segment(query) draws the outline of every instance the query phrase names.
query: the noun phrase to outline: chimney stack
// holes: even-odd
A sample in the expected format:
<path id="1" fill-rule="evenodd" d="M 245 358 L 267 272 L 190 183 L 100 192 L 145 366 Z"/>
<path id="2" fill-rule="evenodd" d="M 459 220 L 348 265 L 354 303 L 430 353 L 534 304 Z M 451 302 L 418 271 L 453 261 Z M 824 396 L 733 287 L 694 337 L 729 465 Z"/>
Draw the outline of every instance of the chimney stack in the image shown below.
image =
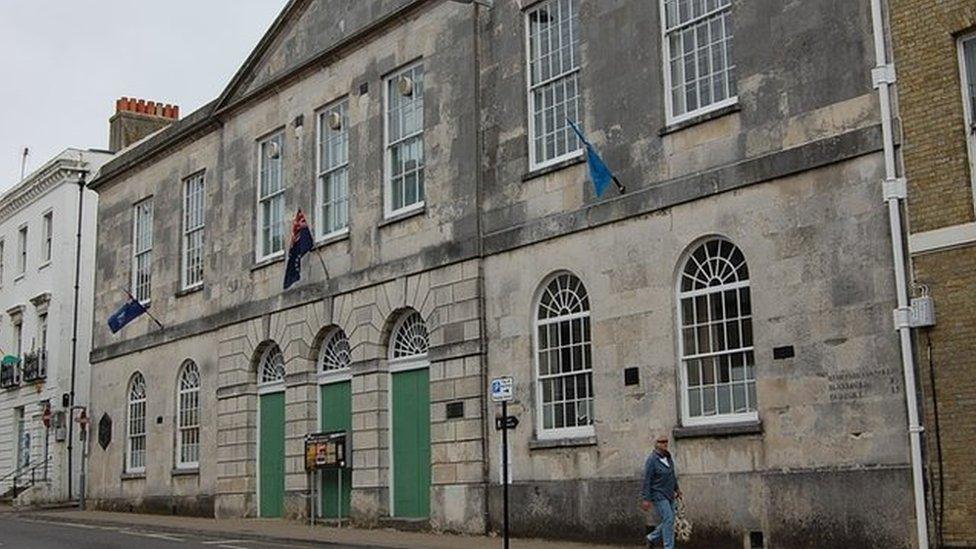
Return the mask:
<path id="1" fill-rule="evenodd" d="M 142 99 L 123 97 L 116 101 L 116 111 L 110 120 L 110 138 L 109 149 L 114 153 L 179 120 L 179 107 L 175 105 L 159 103 Z"/>

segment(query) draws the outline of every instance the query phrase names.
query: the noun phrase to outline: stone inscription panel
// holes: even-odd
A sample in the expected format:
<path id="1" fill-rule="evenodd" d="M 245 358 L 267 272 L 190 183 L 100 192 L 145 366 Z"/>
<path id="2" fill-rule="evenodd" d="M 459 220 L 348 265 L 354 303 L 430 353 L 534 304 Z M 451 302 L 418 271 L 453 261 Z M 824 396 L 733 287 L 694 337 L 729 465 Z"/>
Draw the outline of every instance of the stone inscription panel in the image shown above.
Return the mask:
<path id="1" fill-rule="evenodd" d="M 884 396 L 888 394 L 895 395 L 901 393 L 901 382 L 900 371 L 895 368 L 879 368 L 870 370 L 828 374 L 828 394 L 831 402 L 855 401 L 867 398 Z"/>

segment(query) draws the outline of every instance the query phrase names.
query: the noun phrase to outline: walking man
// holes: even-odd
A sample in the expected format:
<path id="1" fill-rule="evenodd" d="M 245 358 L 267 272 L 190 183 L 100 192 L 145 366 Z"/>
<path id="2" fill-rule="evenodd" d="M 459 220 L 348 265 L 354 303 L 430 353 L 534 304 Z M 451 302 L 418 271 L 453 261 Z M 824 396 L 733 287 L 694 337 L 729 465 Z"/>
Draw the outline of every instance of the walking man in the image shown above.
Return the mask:
<path id="1" fill-rule="evenodd" d="M 653 505 L 660 519 L 658 526 L 645 538 L 652 548 L 658 541 L 663 541 L 664 549 L 675 549 L 675 499 L 681 497 L 681 492 L 677 483 L 677 477 L 674 462 L 668 450 L 669 442 L 667 434 L 656 437 L 654 450 L 645 461 L 642 490 L 642 509 L 648 511 Z"/>

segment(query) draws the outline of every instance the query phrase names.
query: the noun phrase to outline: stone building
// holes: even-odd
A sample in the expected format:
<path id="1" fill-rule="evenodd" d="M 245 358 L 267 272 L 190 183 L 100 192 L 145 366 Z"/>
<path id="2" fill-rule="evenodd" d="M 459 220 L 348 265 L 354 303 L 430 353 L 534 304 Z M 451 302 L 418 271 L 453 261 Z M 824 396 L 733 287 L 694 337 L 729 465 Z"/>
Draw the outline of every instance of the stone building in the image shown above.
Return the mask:
<path id="1" fill-rule="evenodd" d="M 903 128 L 903 159 L 908 186 L 909 246 L 917 295 L 927 294 L 935 298 L 936 324 L 917 333 L 917 356 L 924 398 L 926 445 L 931 508 L 931 538 L 946 547 L 976 547 L 976 475 L 972 474 L 976 456 L 976 288 L 976 132 L 976 4 L 962 0 L 935 3 L 915 0 L 892 0 L 890 18 L 896 65 L 900 120 Z"/>
<path id="2" fill-rule="evenodd" d="M 427 524 L 435 529 L 480 532 L 500 525 L 500 439 L 484 394 L 489 376 L 514 376 L 520 425 L 511 433 L 512 527 L 516 535 L 632 541 L 644 530 L 638 494 L 640 469 L 654 433 L 671 433 L 698 547 L 911 546 L 912 487 L 898 339 L 892 331 L 893 264 L 881 183 L 884 178 L 879 108 L 872 81 L 871 11 L 857 2 L 676 2 L 555 0 L 495 2 L 493 8 L 439 0 L 294 0 L 286 8 L 218 99 L 113 159 L 91 185 L 100 195 L 95 318 L 104 318 L 122 303 L 112 288 L 130 285 L 164 327 L 142 318 L 114 337 L 97 323 L 93 354 L 94 418 L 113 436 L 91 453 L 92 498 L 98 506 L 231 516 L 300 516 L 307 512 L 308 479 L 303 468 L 303 436 L 316 430 L 350 432 L 352 472 L 321 475 L 319 516 L 351 515 L 359 524 Z M 281 290 L 291 219 L 304 209 L 317 239 L 297 286 Z M 596 197 L 570 120 L 577 122 L 627 188 Z"/>
<path id="3" fill-rule="evenodd" d="M 88 405 L 89 368 L 88 355 L 90 340 L 95 241 L 96 194 L 83 186 L 112 154 L 105 151 L 66 149 L 0 196 L 0 356 L 4 356 L 0 368 L 0 494 L 18 504 L 61 502 L 78 497 L 83 445 L 78 442 L 76 428 L 69 439 L 70 393 L 76 406 Z M 73 356 L 72 344 L 76 319 L 75 285 L 76 260 L 81 261 L 77 310 L 77 356 Z M 78 250 L 79 212 L 81 216 L 82 243 Z"/>

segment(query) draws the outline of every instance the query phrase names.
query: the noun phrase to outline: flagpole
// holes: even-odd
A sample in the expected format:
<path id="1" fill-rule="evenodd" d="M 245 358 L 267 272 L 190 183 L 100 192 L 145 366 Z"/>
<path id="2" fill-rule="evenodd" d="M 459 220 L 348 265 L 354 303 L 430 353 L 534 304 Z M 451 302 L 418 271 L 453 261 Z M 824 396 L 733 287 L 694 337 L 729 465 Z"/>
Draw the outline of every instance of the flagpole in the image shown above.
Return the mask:
<path id="1" fill-rule="evenodd" d="M 123 288 L 120 288 L 120 292 L 121 291 L 127 295 L 131 300 L 136 302 L 140 304 L 143 308 L 146 314 L 157 324 L 160 329 L 164 329 L 164 327 L 158 319 L 150 312 L 148 308 L 144 306 L 127 290 Z"/>
<path id="2" fill-rule="evenodd" d="M 316 250 L 316 255 L 320 260 L 325 275 L 327 279 L 331 278 L 325 263 L 324 259 L 321 254 L 322 248 L 318 246 Z"/>

